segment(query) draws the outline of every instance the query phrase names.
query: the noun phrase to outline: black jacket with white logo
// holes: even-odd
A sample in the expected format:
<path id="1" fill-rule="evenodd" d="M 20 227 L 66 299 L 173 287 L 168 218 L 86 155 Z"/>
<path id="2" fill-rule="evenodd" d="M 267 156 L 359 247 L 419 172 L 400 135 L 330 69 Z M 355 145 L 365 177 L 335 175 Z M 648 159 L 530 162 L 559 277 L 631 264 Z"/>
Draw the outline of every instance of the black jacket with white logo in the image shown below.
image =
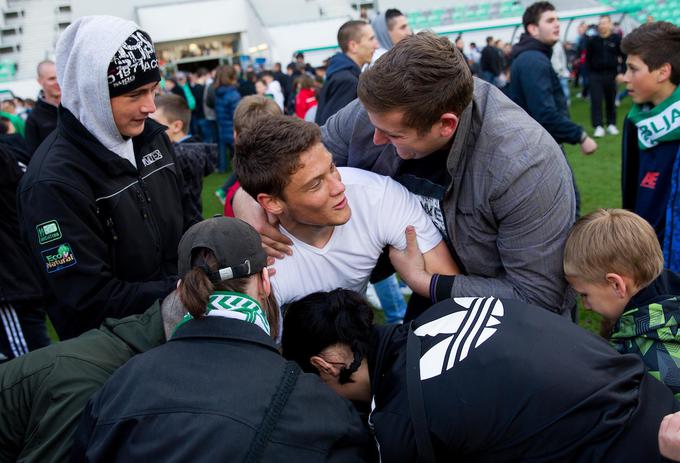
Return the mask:
<path id="1" fill-rule="evenodd" d="M 60 107 L 59 126 L 37 150 L 19 188 L 18 199 L 22 236 L 32 249 L 34 260 L 48 283 L 52 298 L 47 307 L 50 317 L 61 339 L 72 337 L 97 326 L 107 317 L 119 318 L 146 310 L 153 302 L 169 293 L 176 282 L 177 246 L 184 230 L 200 218 L 191 215 L 191 209 L 183 205 L 188 201 L 180 170 L 176 168 L 173 150 L 162 125 L 147 118 L 143 133 L 132 140 L 138 169 L 128 161 L 105 148 L 67 109 Z"/>
<path id="2" fill-rule="evenodd" d="M 444 301 L 432 307 L 415 321 L 415 334 L 420 342 L 418 367 L 427 426 L 422 427 L 430 438 L 436 461 L 495 462 L 510 461 L 557 462 L 628 461 L 660 461 L 657 434 L 662 417 L 677 410 L 678 404 L 668 388 L 648 374 L 636 355 L 620 355 L 608 343 L 556 314 L 521 302 L 491 298 L 458 298 Z M 413 403 L 407 391 L 407 349 L 408 325 L 376 328 L 372 355 L 368 358 L 374 404 L 370 418 L 384 463 L 416 461 L 417 449 L 410 407 Z"/>

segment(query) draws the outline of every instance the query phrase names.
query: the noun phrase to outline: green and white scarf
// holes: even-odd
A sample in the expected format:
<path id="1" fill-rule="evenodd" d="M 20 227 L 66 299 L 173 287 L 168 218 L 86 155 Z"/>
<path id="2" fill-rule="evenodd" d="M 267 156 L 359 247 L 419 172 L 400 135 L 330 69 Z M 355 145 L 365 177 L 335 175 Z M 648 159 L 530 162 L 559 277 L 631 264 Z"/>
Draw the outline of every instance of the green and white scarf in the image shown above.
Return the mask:
<path id="1" fill-rule="evenodd" d="M 627 117 L 636 125 L 638 132 L 638 145 L 641 150 L 645 150 L 656 146 L 660 143 L 678 140 L 680 140 L 680 86 L 678 86 L 673 93 L 673 94 L 656 106 L 650 109 L 648 106 L 642 106 L 634 104 Z"/>
<path id="2" fill-rule="evenodd" d="M 217 316 L 245 321 L 256 325 L 262 329 L 270 337 L 270 327 L 266 316 L 259 303 L 250 297 L 241 293 L 222 291 L 215 291 L 209 298 L 205 314 L 207 316 Z M 181 326 L 194 318 L 188 312 L 175 328 L 175 332 Z"/>

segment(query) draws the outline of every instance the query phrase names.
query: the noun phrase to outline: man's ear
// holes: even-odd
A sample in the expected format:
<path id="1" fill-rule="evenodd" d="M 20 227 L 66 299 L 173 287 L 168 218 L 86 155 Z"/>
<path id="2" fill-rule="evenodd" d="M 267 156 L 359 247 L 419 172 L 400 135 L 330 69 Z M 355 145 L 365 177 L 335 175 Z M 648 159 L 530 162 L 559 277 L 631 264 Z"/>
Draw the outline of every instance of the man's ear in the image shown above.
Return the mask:
<path id="1" fill-rule="evenodd" d="M 628 297 L 631 289 L 625 280 L 621 275 L 614 273 L 608 273 L 605 277 L 609 285 L 614 291 L 619 298 L 623 298 Z"/>
<path id="2" fill-rule="evenodd" d="M 670 63 L 664 63 L 656 70 L 658 71 L 657 76 L 657 83 L 662 83 L 670 79 L 672 71 L 672 67 Z"/>
<path id="3" fill-rule="evenodd" d="M 269 275 L 269 271 L 267 267 L 264 267 L 261 272 L 261 278 L 262 290 L 266 298 L 267 297 L 271 294 L 271 283 Z"/>
<path id="4" fill-rule="evenodd" d="M 538 34 L 538 26 L 535 24 L 531 24 L 527 25 L 527 33 L 532 37 L 536 37 Z"/>
<path id="5" fill-rule="evenodd" d="M 173 134 L 177 134 L 184 133 L 183 130 L 183 123 L 181 120 L 177 120 L 170 123 L 169 128 Z"/>
<path id="6" fill-rule="evenodd" d="M 265 193 L 261 193 L 257 195 L 256 200 L 265 211 L 269 213 L 277 216 L 282 214 L 284 210 L 284 203 L 278 198 L 274 196 Z"/>
<path id="7" fill-rule="evenodd" d="M 459 117 L 453 113 L 444 113 L 440 118 L 440 136 L 447 138 L 450 138 L 455 132 L 457 128 L 459 121 Z"/>
<path id="8" fill-rule="evenodd" d="M 320 375 L 322 379 L 327 378 L 338 378 L 340 371 L 338 367 L 325 361 L 324 359 L 319 356 L 312 356 L 310 359 L 310 364 L 316 368 Z"/>

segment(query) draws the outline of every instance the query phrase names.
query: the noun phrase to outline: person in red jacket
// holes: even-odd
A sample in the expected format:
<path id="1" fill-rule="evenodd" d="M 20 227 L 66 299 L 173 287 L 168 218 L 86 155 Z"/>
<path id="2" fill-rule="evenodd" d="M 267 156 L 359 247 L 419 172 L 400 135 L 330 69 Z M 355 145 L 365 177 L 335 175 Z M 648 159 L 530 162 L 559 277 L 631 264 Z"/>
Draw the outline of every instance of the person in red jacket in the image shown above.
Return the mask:
<path id="1" fill-rule="evenodd" d="M 295 113 L 299 118 L 304 119 L 311 108 L 317 106 L 317 102 L 313 79 L 308 74 L 303 74 L 298 77 L 297 82 L 298 91 L 297 92 L 295 106 Z"/>

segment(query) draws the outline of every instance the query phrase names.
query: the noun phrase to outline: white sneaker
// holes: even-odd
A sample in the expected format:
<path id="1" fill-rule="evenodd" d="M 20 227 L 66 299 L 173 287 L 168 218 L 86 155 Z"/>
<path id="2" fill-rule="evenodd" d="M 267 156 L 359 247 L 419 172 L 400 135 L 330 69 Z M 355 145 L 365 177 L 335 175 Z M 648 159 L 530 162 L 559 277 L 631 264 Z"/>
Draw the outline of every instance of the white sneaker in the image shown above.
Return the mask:
<path id="1" fill-rule="evenodd" d="M 618 135 L 619 133 L 619 132 L 616 126 L 610 124 L 609 126 L 608 124 L 606 131 L 611 135 Z"/>
<path id="2" fill-rule="evenodd" d="M 605 131 L 603 127 L 601 126 L 597 126 L 594 131 L 593 136 L 599 138 L 603 137 L 605 135 Z"/>

